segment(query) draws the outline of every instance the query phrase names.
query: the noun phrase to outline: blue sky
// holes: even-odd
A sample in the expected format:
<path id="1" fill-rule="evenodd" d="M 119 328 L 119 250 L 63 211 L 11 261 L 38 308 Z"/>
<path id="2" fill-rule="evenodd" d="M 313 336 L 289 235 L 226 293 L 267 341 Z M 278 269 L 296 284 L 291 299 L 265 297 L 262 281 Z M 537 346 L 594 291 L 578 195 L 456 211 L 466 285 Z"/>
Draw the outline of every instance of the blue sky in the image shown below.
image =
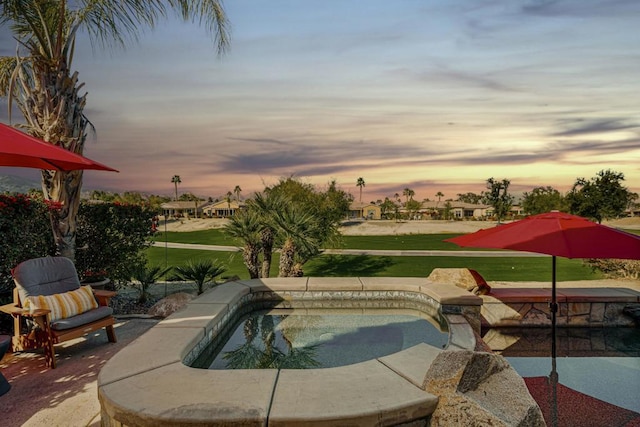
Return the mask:
<path id="1" fill-rule="evenodd" d="M 120 170 L 119 174 L 86 172 L 85 187 L 173 194 L 172 175 L 181 175 L 180 190 L 216 197 L 240 185 L 245 196 L 290 174 L 322 187 L 334 178 L 343 189 L 358 195 L 357 177 L 365 178 L 364 200 L 376 200 L 411 187 L 417 199 L 432 198 L 439 190 L 448 198 L 464 191 L 481 192 L 488 177 L 510 179 L 515 193 L 549 185 L 566 192 L 578 177 L 590 178 L 603 168 L 623 172 L 631 191 L 640 192 L 640 3 L 636 0 L 508 1 L 504 0 L 286 1 L 233 0 L 225 3 L 232 30 L 231 49 L 222 57 L 217 57 L 210 38 L 200 26 L 171 19 L 148 31 L 126 50 L 91 49 L 84 36 L 74 63 L 89 94 L 86 113 L 98 131 L 86 144 L 85 155 Z"/>

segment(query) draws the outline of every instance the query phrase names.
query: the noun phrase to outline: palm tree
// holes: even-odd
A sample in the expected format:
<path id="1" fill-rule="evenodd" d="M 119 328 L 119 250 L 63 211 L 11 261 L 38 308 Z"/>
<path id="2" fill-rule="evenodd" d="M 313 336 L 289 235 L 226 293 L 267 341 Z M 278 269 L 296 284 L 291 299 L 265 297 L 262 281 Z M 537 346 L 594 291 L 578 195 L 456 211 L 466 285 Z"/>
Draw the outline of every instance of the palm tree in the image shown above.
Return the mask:
<path id="1" fill-rule="evenodd" d="M 261 248 L 261 235 L 262 225 L 258 213 L 252 210 L 244 210 L 231 217 L 229 222 L 224 226 L 224 231 L 233 237 L 238 238 L 243 241 L 244 245 L 242 249 L 243 253 L 243 261 L 249 272 L 251 279 L 260 278 L 260 267 L 259 256 Z"/>
<path id="2" fill-rule="evenodd" d="M 233 193 L 230 191 L 228 191 L 225 196 L 225 201 L 227 202 L 228 208 L 228 216 L 231 216 L 231 207 L 230 205 L 232 198 Z"/>
<path id="3" fill-rule="evenodd" d="M 275 227 L 271 218 L 275 211 L 288 202 L 277 193 L 267 192 L 263 193 L 257 193 L 253 199 L 249 203 L 248 210 L 255 210 L 259 216 L 261 224 L 260 235 L 261 250 L 263 256 L 261 272 L 261 277 L 266 278 L 270 277 L 270 273 L 276 232 Z"/>
<path id="4" fill-rule="evenodd" d="M 139 265 L 130 271 L 130 277 L 138 282 L 138 284 L 133 286 L 139 286 L 138 290 L 139 294 L 138 299 L 138 303 L 145 304 L 149 296 L 149 287 L 154 284 L 163 276 L 164 276 L 174 268 L 172 267 L 164 267 L 157 265 L 149 266 Z"/>
<path id="5" fill-rule="evenodd" d="M 278 237 L 282 242 L 279 265 L 279 277 L 292 277 L 300 274 L 301 266 L 295 264 L 296 254 L 301 253 L 303 257 L 307 258 L 319 252 L 316 236 L 316 229 L 318 226 L 318 218 L 314 216 L 312 212 L 303 211 L 290 203 L 279 210 L 274 212 L 273 221 Z"/>
<path id="6" fill-rule="evenodd" d="M 442 197 L 444 197 L 444 194 L 440 191 L 438 191 L 435 196 L 439 199 L 438 200 L 436 204 L 436 214 L 440 215 L 439 214 L 438 207 Z"/>
<path id="7" fill-rule="evenodd" d="M 215 265 L 215 261 L 208 259 L 204 260 L 190 261 L 185 265 L 175 267 L 175 275 L 169 280 L 175 280 L 190 281 L 196 284 L 198 291 L 198 296 L 204 292 L 204 285 L 209 284 L 216 285 L 215 278 L 226 271 L 226 267 Z"/>
<path id="8" fill-rule="evenodd" d="M 241 187 L 238 185 L 236 185 L 234 189 L 234 193 L 236 196 L 236 200 L 239 204 L 240 199 L 239 198 L 242 191 Z"/>
<path id="9" fill-rule="evenodd" d="M 361 177 L 360 176 L 357 180 L 357 184 L 356 184 L 359 188 L 360 192 L 359 199 L 360 202 L 362 202 L 362 188 L 365 187 L 365 182 L 363 178 Z"/>
<path id="10" fill-rule="evenodd" d="M 227 21 L 221 0 L 127 0 L 113 1 L 109 0 L 45 1 L 3 0 L 0 4 L 0 24 L 9 26 L 18 45 L 16 56 L 0 57 L 0 96 L 9 99 L 9 120 L 14 102 L 26 121 L 23 127 L 29 134 L 78 154 L 82 154 L 88 130 L 94 128 L 84 113 L 88 93 L 81 93 L 84 83 L 79 81 L 78 72 L 72 70 L 77 34 L 86 34 L 93 44 L 125 46 L 127 41 L 135 38 L 149 27 L 154 28 L 159 18 L 167 16 L 168 10 L 173 10 L 186 20 L 194 20 L 204 24 L 208 32 L 212 33 L 219 52 L 223 52 L 228 45 Z M 58 254 L 75 259 L 76 220 L 82 184 L 83 171 L 42 171 L 42 189 L 46 199 L 60 204 L 63 208 L 50 218 Z"/>
<path id="11" fill-rule="evenodd" d="M 412 189 L 408 188 L 405 188 L 403 191 L 403 195 L 406 196 L 406 202 L 405 207 L 407 203 L 408 205 L 409 200 L 412 199 L 415 194 L 415 193 Z"/>
<path id="12" fill-rule="evenodd" d="M 174 175 L 171 180 L 172 184 L 173 182 L 175 186 L 175 199 L 177 202 L 178 198 L 178 184 L 182 183 L 181 182 L 181 179 L 179 175 Z"/>

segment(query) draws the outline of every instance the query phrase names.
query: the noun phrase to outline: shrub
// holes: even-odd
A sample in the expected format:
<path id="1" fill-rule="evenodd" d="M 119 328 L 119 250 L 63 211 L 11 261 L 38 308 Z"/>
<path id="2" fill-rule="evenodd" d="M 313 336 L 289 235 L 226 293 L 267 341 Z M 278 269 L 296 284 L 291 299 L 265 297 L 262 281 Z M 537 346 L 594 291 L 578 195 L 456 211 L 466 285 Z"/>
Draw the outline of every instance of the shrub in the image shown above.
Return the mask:
<path id="1" fill-rule="evenodd" d="M 164 267 L 156 265 L 150 266 L 144 265 L 142 266 L 136 266 L 130 273 L 130 278 L 135 280 L 135 282 L 129 285 L 133 287 L 138 291 L 138 303 L 143 304 L 149 299 L 149 287 L 154 284 L 163 276 L 164 276 L 174 268 L 172 267 Z"/>
<path id="2" fill-rule="evenodd" d="M 589 259 L 585 261 L 592 269 L 601 271 L 606 277 L 611 278 L 636 279 L 636 280 L 640 278 L 640 260 L 608 259 Z"/>
<path id="3" fill-rule="evenodd" d="M 190 261 L 185 265 L 175 267 L 175 274 L 170 280 L 178 281 L 178 280 L 195 282 L 198 290 L 198 296 L 204 292 L 204 286 L 210 283 L 214 286 L 216 285 L 215 278 L 226 271 L 225 267 L 215 265 L 215 261 L 208 259 L 204 260 L 200 260 Z"/>
<path id="4" fill-rule="evenodd" d="M 130 273 L 138 268 L 145 267 L 146 261 L 144 250 L 151 245 L 153 211 L 144 206 L 115 203 L 106 203 L 94 204 L 82 202 L 79 209 L 76 248 L 76 267 L 82 280 L 99 275 L 102 273 L 116 284 L 127 283 L 131 278 Z"/>
<path id="5" fill-rule="evenodd" d="M 0 294 L 9 294 L 14 286 L 11 274 L 11 269 L 21 262 L 33 258 L 55 254 L 55 247 L 48 212 L 50 207 L 41 200 L 33 199 L 26 195 L 19 194 L 15 195 L 0 194 L 0 249 Z M 55 210 L 55 205 L 50 208 Z"/>
<path id="6" fill-rule="evenodd" d="M 77 217 L 76 256 L 75 264 L 81 280 L 92 278 L 97 279 L 108 277 L 115 282 L 125 282 L 130 279 L 127 272 L 140 265 L 145 266 L 145 250 L 151 243 L 151 222 L 154 212 L 147 207 L 112 203 L 90 204 L 82 202 Z M 55 254 L 55 246 L 49 216 L 49 212 L 59 207 L 26 195 L 18 194 L 12 195 L 0 194 L 0 274 L 0 297 L 6 300 L 14 286 L 10 270 L 21 262 L 28 259 Z"/>

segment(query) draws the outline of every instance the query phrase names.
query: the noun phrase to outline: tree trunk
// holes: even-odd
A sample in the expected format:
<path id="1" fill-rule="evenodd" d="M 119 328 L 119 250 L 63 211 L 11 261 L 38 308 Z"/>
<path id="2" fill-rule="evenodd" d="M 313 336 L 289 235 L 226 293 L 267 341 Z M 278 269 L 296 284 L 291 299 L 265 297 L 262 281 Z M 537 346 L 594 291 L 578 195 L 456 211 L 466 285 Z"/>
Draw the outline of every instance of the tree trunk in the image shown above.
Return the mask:
<path id="1" fill-rule="evenodd" d="M 260 272 L 258 256 L 258 252 L 254 246 L 245 246 L 243 249 L 243 260 L 245 265 L 248 270 L 251 279 L 255 279 L 260 277 Z"/>
<path id="2" fill-rule="evenodd" d="M 292 270 L 294 264 L 295 248 L 295 244 L 291 239 L 287 239 L 284 244 L 282 248 L 280 256 L 279 269 L 279 277 L 289 277 L 290 273 Z"/>
<path id="3" fill-rule="evenodd" d="M 261 233 L 261 240 L 263 255 L 261 274 L 261 278 L 269 278 L 272 261 L 274 239 L 273 230 L 269 229 L 264 229 Z"/>
<path id="4" fill-rule="evenodd" d="M 54 240 L 56 245 L 56 255 L 63 256 L 75 261 L 75 253 L 76 231 L 77 227 L 76 218 L 78 212 L 82 182 L 83 171 L 73 171 L 67 172 L 42 170 L 42 187 L 45 199 L 55 203 L 50 210 L 50 218 Z"/>

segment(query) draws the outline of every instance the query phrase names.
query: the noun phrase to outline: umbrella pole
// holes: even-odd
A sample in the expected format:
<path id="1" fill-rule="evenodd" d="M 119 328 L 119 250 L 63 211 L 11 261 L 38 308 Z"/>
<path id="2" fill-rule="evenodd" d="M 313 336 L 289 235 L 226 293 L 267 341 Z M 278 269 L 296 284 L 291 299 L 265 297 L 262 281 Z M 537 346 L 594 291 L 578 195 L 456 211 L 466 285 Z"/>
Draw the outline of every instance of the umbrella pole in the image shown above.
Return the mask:
<path id="1" fill-rule="evenodd" d="M 558 308 L 556 297 L 556 256 L 552 256 L 552 299 L 550 304 L 550 308 L 552 319 L 551 318 L 552 324 L 552 358 L 555 359 L 556 355 L 556 319 Z"/>

